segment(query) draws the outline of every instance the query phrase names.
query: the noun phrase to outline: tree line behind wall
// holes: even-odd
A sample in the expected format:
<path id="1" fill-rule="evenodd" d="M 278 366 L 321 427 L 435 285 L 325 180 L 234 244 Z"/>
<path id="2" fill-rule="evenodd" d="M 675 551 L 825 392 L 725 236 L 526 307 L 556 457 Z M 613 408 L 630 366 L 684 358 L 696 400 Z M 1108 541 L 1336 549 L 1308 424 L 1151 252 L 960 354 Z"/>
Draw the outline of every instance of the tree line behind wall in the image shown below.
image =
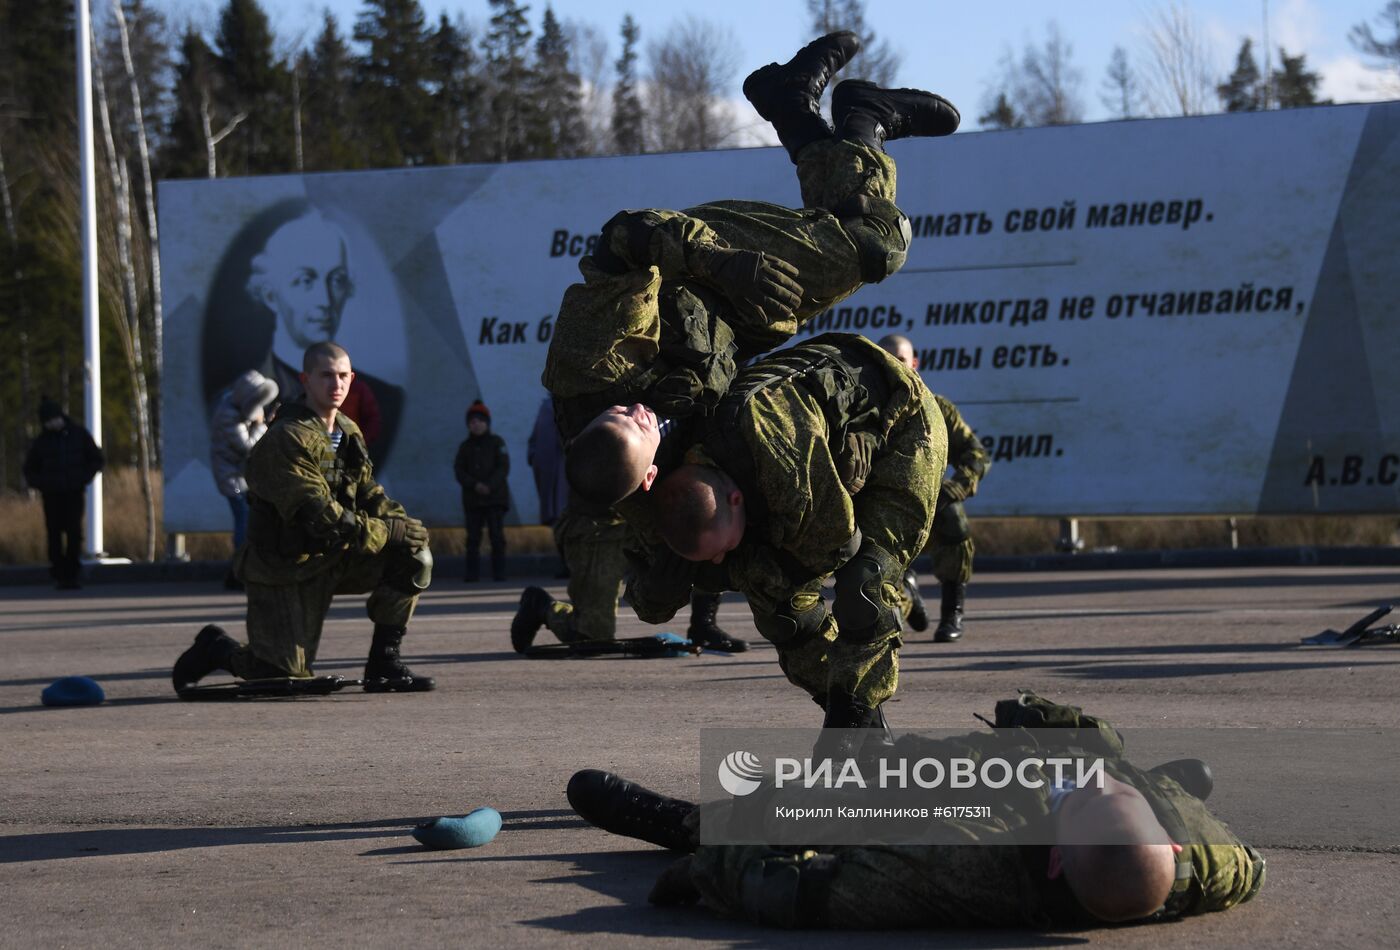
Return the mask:
<path id="1" fill-rule="evenodd" d="M 308 35 L 276 36 L 260 0 L 224 0 L 210 23 L 176 22 L 148 0 L 92 0 L 104 405 L 102 436 L 114 464 L 159 464 L 160 329 L 162 320 L 153 182 L 163 178 L 228 176 L 702 149 L 740 144 L 755 119 L 734 109 L 725 97 L 736 81 L 738 43 L 729 29 L 695 17 L 681 18 L 662 36 L 646 41 L 629 15 L 618 26 L 615 44 L 591 23 L 562 22 L 547 5 L 536 18 L 518 0 L 479 0 L 483 17 L 427 20 L 418 0 L 365 0 L 353 23 L 343 24 L 328 12 Z M 73 4 L 64 0 L 0 0 L 0 185 L 4 230 L 0 241 L 0 380 L 0 491 L 20 488 L 20 460 L 37 427 L 35 406 L 47 394 L 81 418 L 83 373 L 74 28 Z M 813 2 L 824 16 L 862 12 L 858 0 Z"/>
<path id="2" fill-rule="evenodd" d="M 208 22 L 177 21 L 147 0 L 93 0 L 93 35 L 105 447 L 114 465 L 136 464 L 148 473 L 159 466 L 161 304 L 154 182 L 162 178 L 230 176 L 702 149 L 754 143 L 762 122 L 727 98 L 738 85 L 739 45 L 731 29 L 693 15 L 680 17 L 661 36 L 645 38 L 630 15 L 605 30 L 512 0 L 473 0 L 479 16 L 427 19 L 419 0 L 364 0 L 351 24 L 327 14 L 303 34 L 276 36 L 260 0 L 223 0 Z M 35 409 L 42 394 L 56 398 L 80 418 L 83 388 L 73 10 L 70 0 L 0 0 L 0 340 L 0 491 L 20 488 L 19 461 L 36 428 Z M 1202 61 L 1185 0 L 1172 0 L 1155 14 L 1159 56 L 1117 54 L 1104 82 L 1104 100 L 1115 115 L 1184 114 L 1194 109 L 1270 107 L 1315 101 L 1316 78 L 1300 57 L 1282 55 L 1264 86 L 1251 74 L 1247 44 L 1231 76 L 1177 67 L 1190 83 L 1155 83 L 1152 70 Z M 1080 121 L 1084 112 L 1071 42 L 1050 22 L 1045 40 L 1005 56 L 1002 72 L 988 85 L 987 127 Z M 867 27 L 863 0 L 806 0 L 808 20 L 795 26 L 793 42 L 845 27 L 862 34 L 864 51 L 848 74 L 897 86 L 899 56 Z M 1400 59 L 1400 0 L 1389 0 L 1374 23 L 1353 30 L 1356 48 L 1386 65 Z"/>

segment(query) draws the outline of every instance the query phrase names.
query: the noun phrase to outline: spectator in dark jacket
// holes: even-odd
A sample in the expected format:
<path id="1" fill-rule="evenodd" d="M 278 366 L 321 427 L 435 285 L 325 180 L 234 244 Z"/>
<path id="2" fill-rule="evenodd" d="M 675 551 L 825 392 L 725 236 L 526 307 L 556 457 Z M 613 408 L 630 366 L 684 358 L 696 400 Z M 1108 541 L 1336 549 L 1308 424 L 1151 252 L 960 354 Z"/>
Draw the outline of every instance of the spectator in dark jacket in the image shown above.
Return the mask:
<path id="1" fill-rule="evenodd" d="M 56 402 L 46 399 L 40 403 L 39 416 L 43 430 L 30 446 L 23 468 L 26 483 L 42 494 L 51 575 L 60 589 L 79 589 L 79 560 L 82 543 L 82 526 L 86 489 L 103 466 L 103 455 L 88 431 L 67 417 Z"/>
<path id="2" fill-rule="evenodd" d="M 511 503 L 507 480 L 509 472 L 509 458 L 504 441 L 490 431 L 491 411 L 478 399 L 469 407 L 466 417 L 469 436 L 459 447 L 454 464 L 454 473 L 462 489 L 462 497 L 466 526 L 466 562 L 465 581 L 472 582 L 478 580 L 482 529 L 486 527 L 490 537 L 493 580 L 505 581 L 505 557 L 504 516 Z"/>

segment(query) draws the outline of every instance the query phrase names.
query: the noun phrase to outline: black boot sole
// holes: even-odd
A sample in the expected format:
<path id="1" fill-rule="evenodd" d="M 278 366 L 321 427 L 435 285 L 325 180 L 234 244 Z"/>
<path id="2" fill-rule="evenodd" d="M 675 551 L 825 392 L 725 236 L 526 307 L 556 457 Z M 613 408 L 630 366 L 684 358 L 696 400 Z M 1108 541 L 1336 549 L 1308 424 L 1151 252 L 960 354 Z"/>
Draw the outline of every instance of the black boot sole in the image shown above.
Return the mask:
<path id="1" fill-rule="evenodd" d="M 839 31 L 819 38 L 806 45 L 785 64 L 771 63 L 750 74 L 743 83 L 742 92 L 761 117 L 771 122 L 781 118 L 787 109 L 797 108 L 802 111 L 815 111 L 816 100 L 834 75 L 860 51 L 859 37 L 851 31 Z M 832 66 L 828 66 L 827 56 L 835 55 Z M 826 73 L 818 82 L 820 72 Z"/>
<path id="2" fill-rule="evenodd" d="M 883 89 L 870 81 L 853 79 L 841 82 L 834 90 L 832 104 L 836 129 L 842 129 L 848 117 L 855 113 L 867 115 L 879 122 L 888 140 L 910 137 L 939 137 L 952 134 L 960 126 L 961 114 L 952 103 L 936 94 L 914 89 Z"/>
<path id="3" fill-rule="evenodd" d="M 370 677 L 366 676 L 363 682 L 363 691 L 370 693 L 409 692 L 425 692 L 434 690 L 436 685 L 434 679 L 430 677 L 416 677 L 412 676 L 392 679 L 381 677 Z"/>

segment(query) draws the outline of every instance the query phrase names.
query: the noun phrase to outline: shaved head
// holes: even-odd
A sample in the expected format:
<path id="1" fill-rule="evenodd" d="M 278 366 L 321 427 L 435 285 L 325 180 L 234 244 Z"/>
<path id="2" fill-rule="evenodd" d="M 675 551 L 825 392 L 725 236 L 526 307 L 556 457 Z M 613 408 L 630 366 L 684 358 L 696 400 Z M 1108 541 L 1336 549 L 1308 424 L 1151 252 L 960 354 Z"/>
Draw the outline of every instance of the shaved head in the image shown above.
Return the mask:
<path id="1" fill-rule="evenodd" d="M 1060 868 L 1075 897 L 1088 912 L 1103 921 L 1120 922 L 1148 917 L 1162 907 L 1170 893 L 1175 879 L 1177 846 L 1173 844 L 1146 799 L 1133 786 L 1107 777 L 1104 790 L 1081 789 L 1069 794 L 1058 816 L 1058 855 Z"/>
<path id="2" fill-rule="evenodd" d="M 879 341 L 879 345 L 907 367 L 917 371 L 918 367 L 918 360 L 911 341 L 907 337 L 897 334 L 888 334 Z"/>

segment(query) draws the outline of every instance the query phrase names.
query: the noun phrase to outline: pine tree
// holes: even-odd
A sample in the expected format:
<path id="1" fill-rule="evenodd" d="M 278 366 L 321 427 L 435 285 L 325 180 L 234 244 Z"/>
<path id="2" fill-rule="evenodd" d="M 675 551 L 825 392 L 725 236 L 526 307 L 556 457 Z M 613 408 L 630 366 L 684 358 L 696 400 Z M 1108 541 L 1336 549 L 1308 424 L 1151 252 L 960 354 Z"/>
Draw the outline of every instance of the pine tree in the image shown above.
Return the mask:
<path id="1" fill-rule="evenodd" d="M 362 147 L 352 100 L 353 65 L 351 52 L 339 30 L 337 19 L 327 10 L 319 33 L 305 62 L 302 101 L 305 171 L 315 171 L 360 168 L 366 165 L 366 155 Z"/>
<path id="2" fill-rule="evenodd" d="M 479 105 L 479 84 L 474 74 L 475 60 L 470 36 L 463 26 L 454 26 L 443 13 L 436 29 L 429 37 L 429 84 L 432 90 L 434 158 L 436 162 L 457 163 L 468 159 L 475 122 L 475 113 Z"/>
<path id="3" fill-rule="evenodd" d="M 643 110 L 637 87 L 637 44 L 640 34 L 640 29 L 630 15 L 625 15 L 621 26 L 622 52 L 616 63 L 617 82 L 613 95 L 612 136 L 614 148 L 619 154 L 640 154 L 644 147 Z"/>
<path id="4" fill-rule="evenodd" d="M 983 128 L 990 129 L 1012 129 L 1024 127 L 1026 123 L 1024 118 L 1017 113 L 1006 92 L 1002 91 L 997 94 L 985 113 L 978 118 L 979 125 Z"/>
<path id="5" fill-rule="evenodd" d="M 1316 93 L 1321 79 L 1318 72 L 1307 70 L 1304 53 L 1292 58 L 1280 47 L 1280 67 L 1273 72 L 1274 100 L 1278 109 L 1284 109 L 1323 104 L 1330 104 L 1331 100 L 1319 100 Z"/>
<path id="6" fill-rule="evenodd" d="M 267 15 L 256 0 L 228 0 L 220 14 L 215 43 L 217 70 L 221 79 L 222 104 L 229 113 L 246 115 L 246 119 L 230 136 L 220 152 L 220 166 L 233 175 L 281 172 L 291 167 L 291 133 L 289 84 L 287 70 L 276 59 L 273 48 L 273 37 Z"/>
<path id="7" fill-rule="evenodd" d="M 489 30 L 483 42 L 489 98 L 489 132 L 485 139 L 485 159 L 492 161 L 506 161 L 523 157 L 528 153 L 527 130 L 531 123 L 529 91 L 532 84 L 532 72 L 527 58 L 532 34 L 525 17 L 528 8 L 513 0 L 489 0 L 492 13 Z"/>
<path id="8" fill-rule="evenodd" d="M 191 27 L 183 35 L 175 68 L 172 110 L 158 157 L 159 177 L 177 178 L 202 177 L 207 174 L 208 161 L 204 128 L 204 113 L 208 111 L 211 127 L 216 131 L 225 127 L 232 116 L 222 105 L 222 84 L 215 62 L 215 54 L 199 33 Z"/>
<path id="9" fill-rule="evenodd" d="M 1237 58 L 1235 69 L 1225 81 L 1217 86 L 1217 91 L 1226 112 L 1257 111 L 1263 107 L 1263 91 L 1261 87 L 1261 74 L 1253 53 L 1251 39 L 1245 38 L 1242 42 Z"/>
<path id="10" fill-rule="evenodd" d="M 1375 27 L 1365 22 L 1354 25 L 1348 35 L 1348 39 L 1359 52 L 1373 60 L 1367 66 L 1388 73 L 1392 84 L 1400 80 L 1400 0 L 1389 0 L 1375 18 Z"/>
<path id="11" fill-rule="evenodd" d="M 550 7 L 546 7 L 535 49 L 535 67 L 532 79 L 533 103 L 529 154 L 536 157 L 575 157 L 583 153 L 586 133 L 581 112 L 582 92 L 579 76 L 571 69 L 569 45 L 558 20 Z"/>
<path id="12" fill-rule="evenodd" d="M 426 164 L 432 157 L 432 103 L 425 81 L 429 66 L 424 13 L 418 0 L 365 0 L 354 29 L 354 39 L 364 47 L 360 56 L 356 57 L 354 87 L 359 106 L 360 127 L 368 152 L 369 164 L 379 167 Z"/>
<path id="13" fill-rule="evenodd" d="M 1142 106 L 1142 93 L 1139 80 L 1128 59 L 1128 54 L 1122 46 L 1115 46 L 1101 88 L 1100 100 L 1116 119 L 1131 119 L 1141 114 Z"/>
<path id="14" fill-rule="evenodd" d="M 33 429 L 34 408 L 41 393 L 60 399 L 76 415 L 81 402 L 81 270 L 78 250 L 73 5 L 0 0 L 0 340 L 0 399 L 13 410 L 0 419 L 0 488 L 19 487 L 19 465 Z"/>

